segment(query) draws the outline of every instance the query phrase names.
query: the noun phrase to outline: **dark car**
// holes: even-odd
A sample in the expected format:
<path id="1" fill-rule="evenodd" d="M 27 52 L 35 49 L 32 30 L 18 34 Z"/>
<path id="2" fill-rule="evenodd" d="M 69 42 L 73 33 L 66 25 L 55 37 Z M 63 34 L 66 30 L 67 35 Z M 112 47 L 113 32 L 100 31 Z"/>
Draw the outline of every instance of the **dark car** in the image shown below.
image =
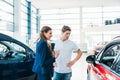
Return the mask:
<path id="1" fill-rule="evenodd" d="M 19 80 L 25 78 L 23 77 L 27 77 L 30 76 L 34 74 L 32 71 L 32 68 L 34 60 L 34 56 L 35 54 L 29 47 L 17 40 L 12 38 L 13 37 L 8 36 L 4 34 L 0 33 L 0 80 Z"/>
<path id="2" fill-rule="evenodd" d="M 114 40 L 112 41 L 106 45 L 104 47 L 101 51 L 101 52 L 96 55 L 89 55 L 86 59 L 87 63 L 88 61 L 87 76 L 87 80 L 120 80 L 120 39 L 116 40 Z"/>

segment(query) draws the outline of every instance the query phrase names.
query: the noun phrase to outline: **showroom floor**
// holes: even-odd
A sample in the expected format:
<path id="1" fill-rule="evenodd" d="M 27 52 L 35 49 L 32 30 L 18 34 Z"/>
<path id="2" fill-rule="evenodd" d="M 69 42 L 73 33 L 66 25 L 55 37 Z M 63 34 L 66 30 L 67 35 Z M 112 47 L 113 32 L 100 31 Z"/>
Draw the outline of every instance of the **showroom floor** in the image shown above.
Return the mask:
<path id="1" fill-rule="evenodd" d="M 87 75 L 87 70 L 85 69 L 87 69 L 86 56 L 88 56 L 88 53 L 83 53 L 82 57 L 80 59 L 72 68 L 73 72 L 72 73 L 72 79 L 70 80 L 87 80 L 87 76 L 86 73 Z M 72 56 L 75 57 L 75 55 Z"/>

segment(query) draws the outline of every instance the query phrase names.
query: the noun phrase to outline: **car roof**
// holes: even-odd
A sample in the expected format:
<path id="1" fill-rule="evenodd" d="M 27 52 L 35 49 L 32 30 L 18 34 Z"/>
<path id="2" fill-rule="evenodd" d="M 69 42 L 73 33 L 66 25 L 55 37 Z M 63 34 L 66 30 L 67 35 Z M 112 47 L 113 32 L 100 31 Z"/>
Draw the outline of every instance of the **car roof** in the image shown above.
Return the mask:
<path id="1" fill-rule="evenodd" d="M 25 48 L 26 50 L 34 52 L 31 50 L 33 49 L 31 49 L 27 46 L 21 42 L 9 36 L 2 33 L 0 33 L 0 41 L 7 41 L 15 43 Z"/>
<path id="2" fill-rule="evenodd" d="M 119 39 L 120 39 L 120 35 L 117 36 L 112 39 L 112 40 Z"/>
<path id="3" fill-rule="evenodd" d="M 120 43 L 120 39 L 114 39 L 116 40 L 112 40 L 107 43 L 105 47 L 107 47 Z"/>

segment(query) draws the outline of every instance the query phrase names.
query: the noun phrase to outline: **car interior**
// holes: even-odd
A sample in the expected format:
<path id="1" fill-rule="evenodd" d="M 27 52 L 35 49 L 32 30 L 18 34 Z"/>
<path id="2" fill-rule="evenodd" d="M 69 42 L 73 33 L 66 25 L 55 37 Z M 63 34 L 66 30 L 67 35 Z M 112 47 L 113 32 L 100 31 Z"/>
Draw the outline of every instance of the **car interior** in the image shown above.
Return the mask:
<path id="1" fill-rule="evenodd" d="M 120 58 L 118 62 L 116 65 L 116 67 L 114 67 L 115 72 L 117 72 L 120 76 Z"/>
<path id="2" fill-rule="evenodd" d="M 8 60 L 6 61 L 10 60 L 8 61 L 12 60 L 19 61 L 20 60 L 24 60 L 26 58 L 26 54 L 27 54 L 23 48 L 19 47 L 19 50 L 15 49 L 13 46 L 9 45 L 8 44 L 4 42 L 0 42 L 0 60 L 2 60 L 2 61 L 5 60 L 3 61 Z M 16 45 L 15 43 L 14 46 Z M 12 44 L 12 43 L 11 42 L 11 44 Z M 18 45 L 17 44 L 17 46 L 18 46 Z M 20 50 L 21 49 L 23 50 Z M 1 62 L 1 61 L 0 61 L 0 62 Z"/>
<path id="3" fill-rule="evenodd" d="M 110 67 L 111 67 L 114 62 L 116 59 L 118 55 L 119 53 L 120 55 L 120 48 L 119 47 L 120 45 L 116 45 L 116 46 L 111 47 L 107 50 L 102 59 L 101 62 L 106 65 Z"/>

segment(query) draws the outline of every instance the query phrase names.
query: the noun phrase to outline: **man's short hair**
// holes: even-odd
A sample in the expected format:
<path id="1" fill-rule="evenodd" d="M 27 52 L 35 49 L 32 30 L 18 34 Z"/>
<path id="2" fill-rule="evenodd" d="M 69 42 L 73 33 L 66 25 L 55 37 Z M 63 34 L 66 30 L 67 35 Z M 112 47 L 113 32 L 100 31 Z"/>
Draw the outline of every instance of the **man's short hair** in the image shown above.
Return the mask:
<path id="1" fill-rule="evenodd" d="M 71 31 L 71 28 L 68 26 L 64 25 L 62 28 L 62 32 Z"/>

